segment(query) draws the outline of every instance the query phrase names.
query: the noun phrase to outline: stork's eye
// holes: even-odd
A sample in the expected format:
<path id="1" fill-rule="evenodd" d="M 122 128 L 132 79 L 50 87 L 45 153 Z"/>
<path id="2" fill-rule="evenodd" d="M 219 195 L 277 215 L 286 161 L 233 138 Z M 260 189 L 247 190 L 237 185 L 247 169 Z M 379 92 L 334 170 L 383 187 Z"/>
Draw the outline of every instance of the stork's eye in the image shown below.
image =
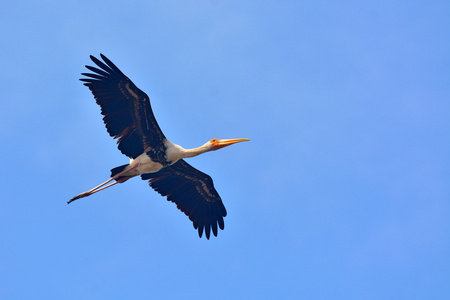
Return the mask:
<path id="1" fill-rule="evenodd" d="M 217 139 L 212 139 L 211 141 L 212 143 L 216 143 L 217 141 Z"/>

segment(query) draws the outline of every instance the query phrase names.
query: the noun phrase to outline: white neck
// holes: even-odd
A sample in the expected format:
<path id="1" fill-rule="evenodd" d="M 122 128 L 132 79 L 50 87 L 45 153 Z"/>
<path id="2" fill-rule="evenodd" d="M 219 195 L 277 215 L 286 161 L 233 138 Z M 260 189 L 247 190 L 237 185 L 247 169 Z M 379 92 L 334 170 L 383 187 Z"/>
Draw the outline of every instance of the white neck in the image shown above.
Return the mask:
<path id="1" fill-rule="evenodd" d="M 179 159 L 186 158 L 194 157 L 211 150 L 211 144 L 208 142 L 201 146 L 196 148 L 189 149 L 185 149 L 182 147 L 178 145 L 174 144 L 167 140 L 166 141 L 167 155 L 167 159 L 170 161 L 175 162 L 179 160 Z"/>
<path id="2" fill-rule="evenodd" d="M 185 158 L 194 157 L 211 150 L 210 144 L 208 143 L 205 144 L 199 147 L 190 149 L 183 149 L 182 154 L 184 159 Z"/>

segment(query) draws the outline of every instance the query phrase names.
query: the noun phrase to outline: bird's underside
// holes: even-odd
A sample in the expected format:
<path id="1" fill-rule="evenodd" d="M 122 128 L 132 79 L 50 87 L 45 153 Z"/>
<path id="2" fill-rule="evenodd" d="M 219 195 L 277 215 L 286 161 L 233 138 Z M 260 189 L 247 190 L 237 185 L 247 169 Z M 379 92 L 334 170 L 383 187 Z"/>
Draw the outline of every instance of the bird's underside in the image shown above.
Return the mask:
<path id="1" fill-rule="evenodd" d="M 211 230 L 216 237 L 219 229 L 224 229 L 224 218 L 227 214 L 226 210 L 220 197 L 214 187 L 211 177 L 188 164 L 183 158 L 193 157 L 202 153 L 219 149 L 238 142 L 246 141 L 249 139 L 234 139 L 226 140 L 214 139 L 197 148 L 191 149 L 185 149 L 168 141 L 157 124 L 150 105 L 149 97 L 132 83 L 108 58 L 101 54 L 104 63 L 91 55 L 91 59 L 98 67 L 86 66 L 92 73 L 82 73 L 86 78 L 79 79 L 91 90 L 97 103 L 101 108 L 104 123 L 109 134 L 117 140 L 119 150 L 131 159 L 129 164 L 111 169 L 111 178 L 90 190 L 73 197 L 68 203 L 90 195 L 139 175 L 144 180 L 149 180 L 149 185 L 160 194 L 176 204 L 178 208 L 188 216 L 201 237 L 204 231 L 208 240 Z"/>

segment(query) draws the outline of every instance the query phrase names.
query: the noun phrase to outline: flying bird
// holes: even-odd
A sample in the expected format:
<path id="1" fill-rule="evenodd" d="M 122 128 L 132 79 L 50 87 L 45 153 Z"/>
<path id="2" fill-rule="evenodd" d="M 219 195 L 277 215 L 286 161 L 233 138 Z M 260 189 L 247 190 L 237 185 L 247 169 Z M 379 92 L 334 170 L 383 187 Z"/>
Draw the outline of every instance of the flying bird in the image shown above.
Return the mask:
<path id="1" fill-rule="evenodd" d="M 199 238 L 205 231 L 205 236 L 209 240 L 211 230 L 216 237 L 219 229 L 224 229 L 224 218 L 227 212 L 222 201 L 213 184 L 211 177 L 188 164 L 184 159 L 196 156 L 209 151 L 214 151 L 233 144 L 250 140 L 245 138 L 229 139 L 212 139 L 199 147 L 191 149 L 186 149 L 168 140 L 161 130 L 153 114 L 148 95 L 142 91 L 105 56 L 100 54 L 104 62 L 91 55 L 90 58 L 98 67 L 86 66 L 92 73 L 81 73 L 86 77 L 79 79 L 91 90 L 97 103 L 101 108 L 101 113 L 108 133 L 117 140 L 118 148 L 123 154 L 130 158 L 129 163 L 112 169 L 110 178 L 101 184 L 70 199 L 68 203 L 81 198 L 86 197 L 136 176 L 140 175 L 143 180 L 149 180 L 149 185 L 162 196 L 166 196 L 168 201 L 174 202 L 180 210 L 186 214 L 193 223 L 194 228 L 198 230 Z"/>

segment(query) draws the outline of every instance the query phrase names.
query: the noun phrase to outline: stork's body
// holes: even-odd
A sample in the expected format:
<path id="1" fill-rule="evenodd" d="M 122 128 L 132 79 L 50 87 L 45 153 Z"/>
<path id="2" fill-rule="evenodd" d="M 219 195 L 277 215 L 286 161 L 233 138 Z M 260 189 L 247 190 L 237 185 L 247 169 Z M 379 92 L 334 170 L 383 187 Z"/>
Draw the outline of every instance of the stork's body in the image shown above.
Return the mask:
<path id="1" fill-rule="evenodd" d="M 196 155 L 187 156 L 188 151 L 180 146 L 173 143 L 166 139 L 164 139 L 165 153 L 165 163 L 155 162 L 151 158 L 146 152 L 151 150 L 151 148 L 147 149 L 140 155 L 134 159 L 130 157 L 130 162 L 126 169 L 130 171 L 123 173 L 124 176 L 134 176 L 149 173 L 154 173 L 160 171 L 164 166 L 169 165 L 176 163 L 179 159 L 191 157 Z M 138 166 L 134 168 L 133 166 Z"/>
<path id="2" fill-rule="evenodd" d="M 106 127 L 110 135 L 118 139 L 118 149 L 130 158 L 131 163 L 111 169 L 111 178 L 94 188 L 72 198 L 68 203 L 93 194 L 118 183 L 122 183 L 133 177 L 140 175 L 142 179 L 149 179 L 150 186 L 170 201 L 175 202 L 178 208 L 184 212 L 193 222 L 201 237 L 204 229 L 208 240 L 210 235 L 210 229 L 216 237 L 218 227 L 224 229 L 223 218 L 227 213 L 210 177 L 187 164 L 183 159 L 193 157 L 206 152 L 216 150 L 238 142 L 247 141 L 249 139 L 214 139 L 197 148 L 186 149 L 169 141 L 164 135 L 158 125 L 153 115 L 148 96 L 134 85 L 111 61 L 101 54 L 105 64 L 91 55 L 91 59 L 102 69 L 89 66 L 85 66 L 96 74 L 81 73 L 89 78 L 81 78 L 92 92 L 101 109 Z"/>

